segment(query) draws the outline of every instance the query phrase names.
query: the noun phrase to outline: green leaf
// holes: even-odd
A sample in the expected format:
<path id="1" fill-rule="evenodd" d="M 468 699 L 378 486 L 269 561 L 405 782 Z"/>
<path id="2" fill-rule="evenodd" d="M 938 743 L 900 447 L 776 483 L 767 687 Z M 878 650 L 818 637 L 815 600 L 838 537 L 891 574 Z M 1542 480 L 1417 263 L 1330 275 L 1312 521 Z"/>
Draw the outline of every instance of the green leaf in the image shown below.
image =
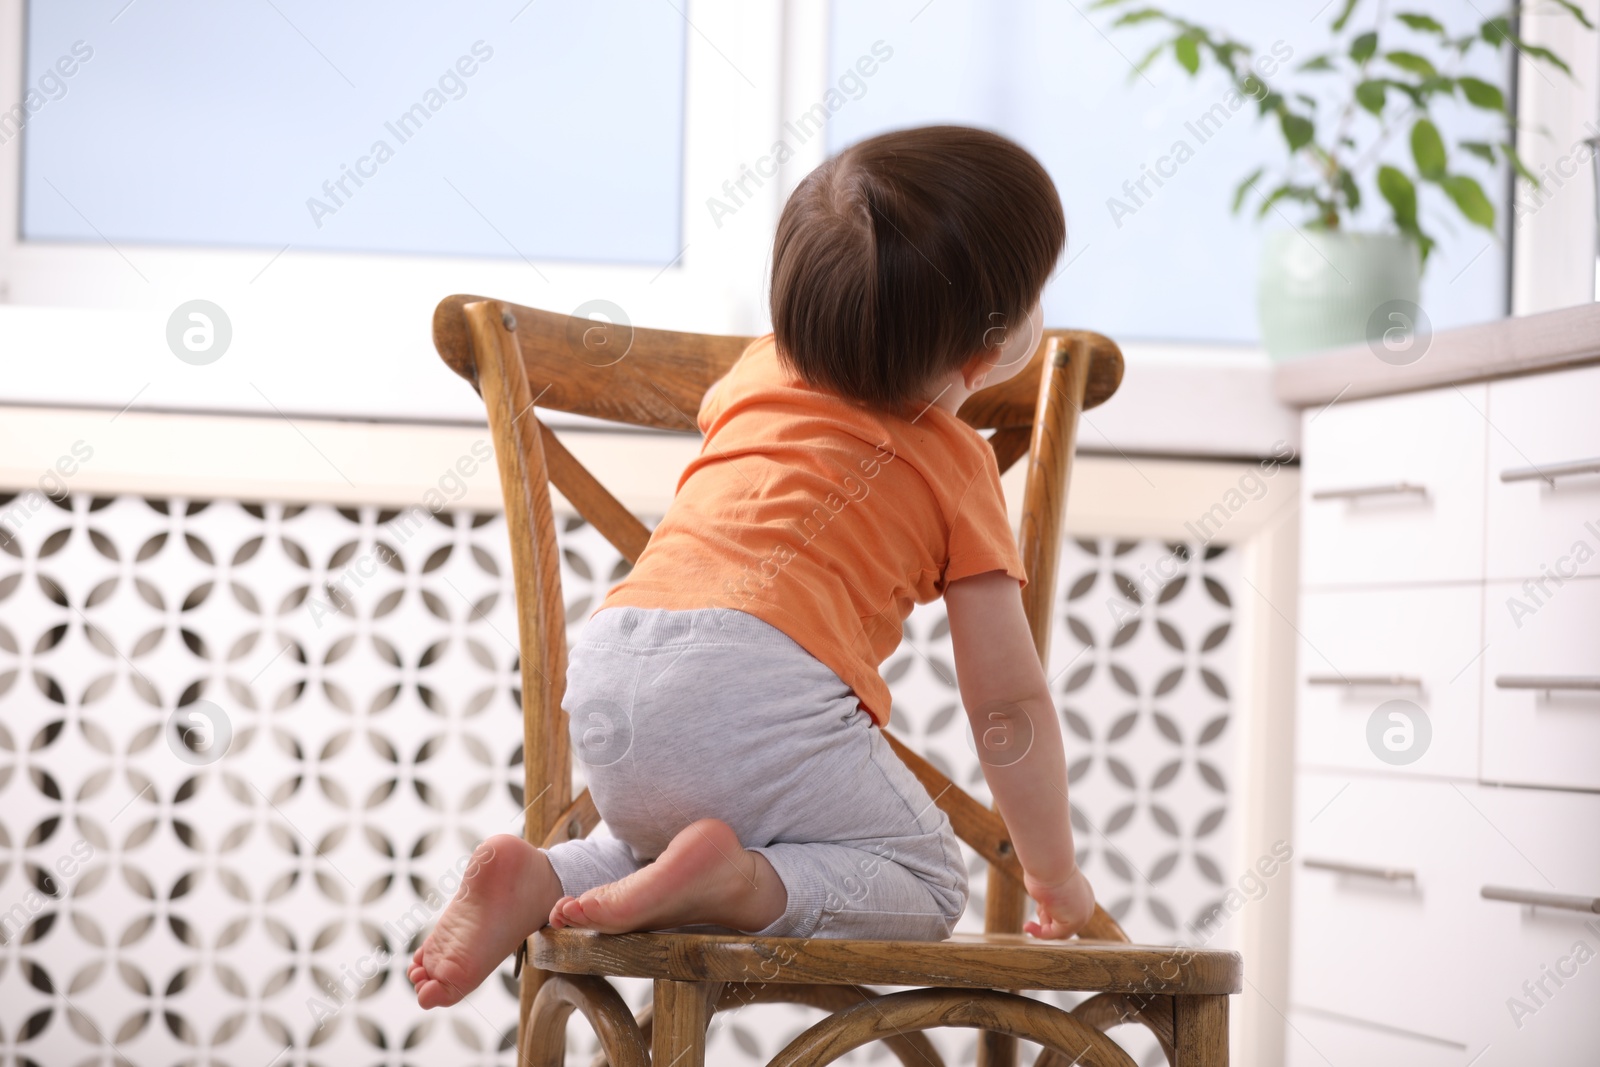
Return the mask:
<path id="1" fill-rule="evenodd" d="M 1312 58 L 1299 66 L 1298 70 L 1302 72 L 1325 71 L 1332 71 L 1336 70 L 1328 54 L 1324 54 Z"/>
<path id="2" fill-rule="evenodd" d="M 1438 77 L 1437 71 L 1433 64 L 1423 56 L 1407 51 L 1393 51 L 1385 54 L 1385 59 L 1391 64 L 1399 68 L 1426 78 Z"/>
<path id="3" fill-rule="evenodd" d="M 1483 41 L 1498 48 L 1501 44 L 1512 41 L 1512 33 L 1509 19 L 1504 16 L 1497 16 L 1482 23 L 1479 33 Z"/>
<path id="4" fill-rule="evenodd" d="M 1291 154 L 1311 142 L 1314 136 L 1314 125 L 1311 120 L 1293 113 L 1285 109 L 1280 116 L 1280 125 Z"/>
<path id="5" fill-rule="evenodd" d="M 1186 34 L 1175 39 L 1173 43 L 1174 54 L 1180 65 L 1191 75 L 1197 72 L 1199 65 L 1199 53 L 1197 43 L 1194 37 Z"/>
<path id="6" fill-rule="evenodd" d="M 1506 142 L 1501 142 L 1500 147 L 1507 158 L 1511 161 L 1514 171 L 1521 177 L 1536 187 L 1541 187 L 1540 179 L 1528 168 L 1513 144 Z"/>
<path id="7" fill-rule="evenodd" d="M 1167 17 L 1163 12 L 1155 9 L 1145 8 L 1124 13 L 1111 24 L 1115 27 L 1119 27 L 1137 24 L 1152 20 L 1163 19 Z"/>
<path id="8" fill-rule="evenodd" d="M 1483 109 L 1497 111 L 1505 111 L 1505 100 L 1502 92 L 1497 86 L 1473 77 L 1461 77 L 1456 80 L 1467 99 L 1473 106 Z"/>
<path id="9" fill-rule="evenodd" d="M 1164 41 L 1149 50 L 1146 54 L 1134 67 L 1129 76 L 1130 82 L 1141 76 L 1168 47 L 1168 43 Z"/>
<path id="10" fill-rule="evenodd" d="M 1381 115 L 1386 101 L 1385 83 L 1381 80 L 1366 80 L 1359 83 L 1355 89 L 1355 96 L 1358 103 L 1365 109 L 1375 115 Z"/>
<path id="11" fill-rule="evenodd" d="M 1270 111 L 1277 111 L 1283 107 L 1283 97 L 1277 92 L 1270 91 L 1259 99 L 1259 114 L 1263 116 Z"/>
<path id="12" fill-rule="evenodd" d="M 1289 199 L 1307 203 L 1315 203 L 1317 199 L 1314 190 L 1308 187 L 1286 183 L 1273 190 L 1267 195 L 1257 213 L 1258 218 L 1265 217 L 1276 205 L 1279 200 Z"/>
<path id="13" fill-rule="evenodd" d="M 1338 174 L 1337 185 L 1344 198 L 1349 210 L 1353 212 L 1360 207 L 1361 199 L 1361 193 L 1352 173 L 1347 169 L 1341 168 Z"/>
<path id="14" fill-rule="evenodd" d="M 1395 220 L 1402 230 L 1416 228 L 1416 191 L 1411 179 L 1394 167 L 1386 165 L 1379 167 L 1377 182 L 1380 193 L 1391 207 Z"/>
<path id="15" fill-rule="evenodd" d="M 1474 224 L 1493 231 L 1495 219 L 1495 209 L 1476 180 L 1464 175 L 1447 175 L 1438 182 L 1465 217 Z"/>
<path id="16" fill-rule="evenodd" d="M 1429 255 L 1435 244 L 1434 240 L 1421 231 L 1420 227 L 1412 226 L 1410 234 L 1419 246 L 1421 263 L 1425 265 Z"/>
<path id="17" fill-rule="evenodd" d="M 1332 24 L 1331 28 L 1336 33 L 1342 31 L 1347 24 L 1359 0 L 1346 0 L 1343 8 Z"/>
<path id="18" fill-rule="evenodd" d="M 1410 138 L 1412 153 L 1420 175 L 1425 179 L 1438 180 L 1444 176 L 1447 159 L 1444 145 L 1436 126 L 1428 118 L 1421 118 L 1413 125 Z"/>
<path id="19" fill-rule="evenodd" d="M 1453 93 L 1455 85 L 1455 80 L 1441 75 L 1422 79 L 1418 84 L 1417 88 L 1420 94 L 1424 97 L 1441 93 Z"/>
<path id="20" fill-rule="evenodd" d="M 1432 17 L 1424 14 L 1410 13 L 1399 13 L 1395 17 L 1412 29 L 1421 32 L 1428 32 L 1443 35 L 1445 31 L 1445 27 Z"/>
<path id="21" fill-rule="evenodd" d="M 1565 9 L 1587 29 L 1591 30 L 1595 28 L 1581 8 L 1570 0 L 1553 0 L 1557 4 Z"/>
<path id="22" fill-rule="evenodd" d="M 1240 182 L 1236 188 L 1231 211 L 1236 214 L 1240 211 L 1245 196 L 1259 179 L 1264 172 L 1264 168 L 1258 168 Z"/>
<path id="23" fill-rule="evenodd" d="M 1402 81 L 1391 79 L 1385 79 L 1384 83 L 1386 87 L 1402 92 L 1409 98 L 1412 104 L 1419 108 L 1423 106 L 1423 93 L 1420 86 L 1416 86 Z"/>
<path id="24" fill-rule="evenodd" d="M 1492 164 L 1496 163 L 1496 158 L 1492 144 L 1483 142 L 1474 142 L 1462 141 L 1457 145 L 1462 149 Z"/>
<path id="25" fill-rule="evenodd" d="M 1364 63 L 1375 54 L 1377 46 L 1377 34 L 1370 31 L 1359 35 L 1352 40 L 1349 50 L 1350 59 L 1358 63 Z"/>
<path id="26" fill-rule="evenodd" d="M 1429 14 L 1421 14 L 1407 13 L 1394 16 L 1421 34 L 1445 34 L 1445 29 L 1439 21 Z"/>
<path id="27" fill-rule="evenodd" d="M 1554 53 L 1545 48 L 1533 45 L 1520 39 L 1514 39 L 1514 43 L 1522 53 L 1528 56 L 1541 59 L 1560 69 L 1570 77 L 1573 75 L 1567 63 Z"/>

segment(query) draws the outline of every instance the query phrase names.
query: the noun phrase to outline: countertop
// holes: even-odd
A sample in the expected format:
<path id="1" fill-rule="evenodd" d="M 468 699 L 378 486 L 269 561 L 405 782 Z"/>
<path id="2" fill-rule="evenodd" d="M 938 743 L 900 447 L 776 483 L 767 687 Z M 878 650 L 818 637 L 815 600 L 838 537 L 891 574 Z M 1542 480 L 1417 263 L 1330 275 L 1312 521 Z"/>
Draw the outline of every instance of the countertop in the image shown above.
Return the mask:
<path id="1" fill-rule="evenodd" d="M 1385 395 L 1545 371 L 1600 362 L 1600 302 L 1445 331 L 1419 339 L 1420 345 L 1380 356 L 1383 345 L 1357 345 L 1281 362 L 1274 371 L 1274 391 L 1279 402 L 1298 408 L 1329 404 L 1335 401 Z"/>

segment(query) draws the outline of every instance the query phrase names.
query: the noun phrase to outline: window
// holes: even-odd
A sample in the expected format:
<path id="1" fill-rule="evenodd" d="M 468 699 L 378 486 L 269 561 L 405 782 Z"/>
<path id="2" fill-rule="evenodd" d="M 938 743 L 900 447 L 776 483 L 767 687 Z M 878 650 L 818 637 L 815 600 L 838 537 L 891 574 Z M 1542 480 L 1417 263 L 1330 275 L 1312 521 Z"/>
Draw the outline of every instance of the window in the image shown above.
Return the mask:
<path id="1" fill-rule="evenodd" d="M 686 21 L 660 0 L 618 0 L 592 5 L 531 4 L 514 17 L 416 0 L 325 5 L 299 0 L 243 5 L 187 0 L 155 4 L 109 0 L 84 4 L 31 3 L 27 23 L 20 232 L 23 240 L 435 254 L 666 265 L 680 250 Z"/>
<path id="2" fill-rule="evenodd" d="M 895 55 L 861 98 L 841 108 L 829 126 L 830 151 L 886 129 L 938 122 L 982 125 L 1013 137 L 1036 154 L 1055 178 L 1067 212 L 1069 247 L 1044 302 L 1047 321 L 1085 325 L 1124 339 L 1235 343 L 1254 343 L 1256 263 L 1265 230 L 1301 222 L 1297 211 L 1272 212 L 1263 223 L 1228 213 L 1236 184 L 1259 165 L 1281 159 L 1281 136 L 1257 120 L 1251 104 L 1218 123 L 1201 120 L 1228 88 L 1221 75 L 1204 69 L 1192 80 L 1167 56 L 1138 77 L 1132 67 L 1148 46 L 1147 35 L 1109 28 L 1114 16 L 1056 0 L 908 0 L 884 4 L 832 3 L 831 65 L 841 69 L 875 39 L 887 41 Z M 1436 329 L 1497 318 L 1506 313 L 1507 263 L 1504 240 L 1466 223 L 1424 189 L 1424 222 L 1440 241 L 1423 276 L 1423 299 Z M 1267 0 L 1215 0 L 1204 5 L 1165 4 L 1256 46 L 1258 53 L 1276 47 L 1290 69 L 1326 48 L 1332 12 Z M 1493 118 L 1446 106 L 1435 116 L 1447 138 L 1493 127 Z M 1500 205 L 1501 234 L 1508 214 L 1505 171 L 1470 160 L 1461 167 L 1475 174 Z M 1418 2 L 1459 33 L 1485 18 L 1469 5 Z M 1136 185 L 1162 157 L 1172 158 L 1179 141 L 1190 151 L 1163 185 Z M 1481 49 L 1468 58 L 1476 75 L 1505 85 L 1504 59 Z M 1372 187 L 1355 228 L 1385 229 L 1388 210 Z M 1406 152 L 1404 136 L 1383 148 L 1384 157 Z"/>

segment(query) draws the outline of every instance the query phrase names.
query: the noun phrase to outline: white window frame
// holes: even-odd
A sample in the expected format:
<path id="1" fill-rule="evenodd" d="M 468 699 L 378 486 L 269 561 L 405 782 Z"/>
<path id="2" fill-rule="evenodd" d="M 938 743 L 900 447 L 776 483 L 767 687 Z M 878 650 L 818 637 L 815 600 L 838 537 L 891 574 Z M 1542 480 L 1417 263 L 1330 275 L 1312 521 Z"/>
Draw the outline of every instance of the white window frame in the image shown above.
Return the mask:
<path id="1" fill-rule="evenodd" d="M 256 356 L 271 357 L 275 405 L 290 411 L 333 413 L 312 395 L 334 364 L 361 363 L 369 381 L 393 380 L 413 358 L 432 358 L 427 325 L 433 304 L 450 293 L 474 292 L 564 313 L 593 298 L 617 303 L 635 324 L 710 332 L 756 332 L 764 327 L 763 271 L 780 201 L 780 183 L 768 182 L 718 225 L 705 201 L 771 145 L 786 87 L 782 47 L 785 11 L 781 5 L 719 0 L 676 1 L 687 21 L 681 254 L 665 267 L 535 260 L 436 256 L 146 245 L 19 240 L 21 137 L 0 147 L 0 303 L 137 313 L 164 317 L 181 302 L 202 297 L 222 305 L 234 323 L 255 322 L 272 331 Z M 25 0 L 0 0 L 0 108 L 9 109 L 23 91 Z M 369 417 L 424 417 L 429 395 L 397 396 L 380 389 L 341 397 L 346 413 Z M 74 343 L 69 331 L 62 339 L 75 363 L 69 388 L 94 394 L 97 365 L 112 373 L 129 354 Z M 110 24 L 95 49 L 114 48 L 115 26 Z M 612 150 L 606 146 L 572 145 L 560 151 Z M 230 410 L 252 408 L 234 395 Z M 204 396 L 197 396 L 195 409 L 212 407 Z"/>

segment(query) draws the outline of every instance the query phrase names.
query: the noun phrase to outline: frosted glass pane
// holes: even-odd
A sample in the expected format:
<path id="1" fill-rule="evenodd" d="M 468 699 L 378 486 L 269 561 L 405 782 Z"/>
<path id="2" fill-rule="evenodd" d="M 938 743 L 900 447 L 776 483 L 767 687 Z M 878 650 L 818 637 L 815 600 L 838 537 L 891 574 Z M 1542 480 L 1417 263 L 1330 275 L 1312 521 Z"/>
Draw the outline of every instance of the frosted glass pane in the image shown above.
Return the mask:
<path id="1" fill-rule="evenodd" d="M 1281 160 L 1281 135 L 1257 120 L 1254 104 L 1199 128 L 1198 119 L 1222 100 L 1228 85 L 1215 71 L 1191 79 L 1167 57 L 1140 79 L 1131 70 L 1152 37 L 1109 27 L 1113 16 L 1067 0 L 898 0 L 892 3 L 833 3 L 830 68 L 836 81 L 879 39 L 894 51 L 861 94 L 839 106 L 827 124 L 830 151 L 884 130 L 944 121 L 988 127 L 1018 140 L 1042 160 L 1057 183 L 1067 212 L 1070 262 L 1046 291 L 1047 321 L 1099 329 L 1123 339 L 1250 343 L 1256 341 L 1256 261 L 1267 230 L 1289 224 L 1275 213 L 1262 223 L 1229 214 L 1235 184 L 1261 164 Z M 1505 240 L 1465 223 L 1433 188 L 1423 191 L 1423 222 L 1439 241 L 1423 280 L 1423 301 L 1436 329 L 1501 317 L 1507 309 Z M 1319 3 L 1286 4 L 1279 0 L 1213 0 L 1163 5 L 1206 25 L 1222 27 L 1264 52 L 1278 42 L 1292 52 L 1291 67 L 1327 49 L 1327 28 L 1338 4 L 1313 17 Z M 1409 10 L 1430 11 L 1455 32 L 1465 32 L 1484 18 L 1468 0 L 1418 0 Z M 1136 206 L 1124 184 L 1137 182 L 1181 141 L 1193 152 L 1159 188 L 1148 180 Z M 1508 206 L 1506 172 L 1471 159 L 1452 164 L 1478 177 L 1500 208 L 1502 235 Z M 1446 106 L 1435 115 L 1444 134 L 1493 131 L 1493 119 Z M 1354 229 L 1385 229 L 1387 213 L 1369 179 Z M 1500 62 L 1483 49 L 1460 71 L 1505 84 Z M 1380 159 L 1405 152 L 1403 135 L 1380 150 Z M 1135 210 L 1113 218 L 1112 197 Z M 1370 21 L 1373 5 L 1366 4 L 1354 22 Z M 1287 206 L 1283 212 L 1298 226 L 1302 216 Z"/>
<path id="2" fill-rule="evenodd" d="M 318 3 L 302 0 L 223 4 L 201 0 L 94 0 L 81 3 L 30 3 L 27 15 L 27 82 L 47 85 L 24 129 L 22 237 L 33 240 L 221 245 L 665 263 L 680 253 L 685 21 L 672 6 L 656 0 L 609 0 L 596 4 L 502 3 L 464 5 L 405 0 Z M 73 58 L 70 78 L 55 71 L 61 57 Z"/>

